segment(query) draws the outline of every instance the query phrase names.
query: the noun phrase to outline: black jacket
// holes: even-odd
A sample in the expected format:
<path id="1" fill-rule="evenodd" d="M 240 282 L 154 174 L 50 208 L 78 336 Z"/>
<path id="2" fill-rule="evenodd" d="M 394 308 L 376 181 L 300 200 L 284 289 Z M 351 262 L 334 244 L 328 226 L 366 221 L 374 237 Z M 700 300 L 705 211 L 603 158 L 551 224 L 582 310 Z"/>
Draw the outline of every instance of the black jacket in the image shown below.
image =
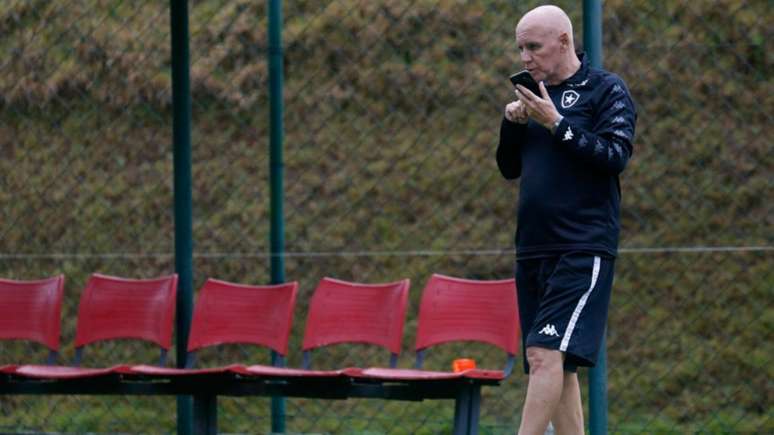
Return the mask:
<path id="1" fill-rule="evenodd" d="M 617 76 L 603 70 L 589 67 L 586 56 L 581 55 L 581 68 L 572 76 L 557 86 L 547 86 L 547 90 L 558 111 L 564 118 L 553 135 L 546 128 L 531 120 L 525 125 L 502 120 L 497 157 L 498 166 L 505 179 L 521 178 L 516 239 L 517 258 L 522 259 L 550 256 L 572 251 L 589 251 L 612 257 L 616 255 L 620 230 L 619 215 L 621 195 L 618 175 L 623 171 L 633 151 L 632 144 L 637 113 L 625 83 Z"/>

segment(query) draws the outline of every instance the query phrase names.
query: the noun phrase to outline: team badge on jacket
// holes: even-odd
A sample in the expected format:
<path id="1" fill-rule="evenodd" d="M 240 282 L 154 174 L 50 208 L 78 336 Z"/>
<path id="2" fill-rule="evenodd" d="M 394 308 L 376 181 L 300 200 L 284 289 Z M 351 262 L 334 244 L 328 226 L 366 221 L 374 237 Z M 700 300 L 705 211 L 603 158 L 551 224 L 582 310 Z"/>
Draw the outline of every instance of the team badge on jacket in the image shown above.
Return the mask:
<path id="1" fill-rule="evenodd" d="M 573 90 L 567 90 L 563 92 L 561 100 L 561 107 L 565 109 L 572 107 L 579 99 L 579 93 Z"/>

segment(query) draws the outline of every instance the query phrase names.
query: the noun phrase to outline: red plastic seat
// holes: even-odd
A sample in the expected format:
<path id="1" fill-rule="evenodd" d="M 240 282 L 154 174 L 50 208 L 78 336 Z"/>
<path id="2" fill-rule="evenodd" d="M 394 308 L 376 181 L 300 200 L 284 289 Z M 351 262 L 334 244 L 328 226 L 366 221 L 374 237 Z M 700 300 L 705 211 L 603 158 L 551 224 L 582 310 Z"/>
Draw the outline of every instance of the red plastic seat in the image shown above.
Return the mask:
<path id="1" fill-rule="evenodd" d="M 358 378 L 365 378 L 400 381 L 422 381 L 445 380 L 461 378 L 502 380 L 506 377 L 503 370 L 491 370 L 473 369 L 460 372 L 434 371 L 418 369 L 403 369 L 381 368 L 375 367 L 356 371 L 344 370 L 344 374 L 350 376 Z"/>
<path id="2" fill-rule="evenodd" d="M 60 343 L 60 317 L 64 283 L 64 275 L 59 275 L 51 278 L 29 281 L 21 281 L 5 279 L 0 279 L 0 340 L 26 340 L 38 343 L 48 348 L 49 352 L 47 364 L 54 364 L 58 354 Z M 2 365 L 0 369 L 0 373 L 11 373 L 15 371 L 17 365 Z"/>
<path id="3" fill-rule="evenodd" d="M 310 370 L 310 354 L 312 350 L 322 346 L 344 343 L 360 343 L 376 345 L 389 350 L 391 357 L 390 366 L 394 367 L 401 349 L 401 343 L 410 283 L 408 279 L 390 283 L 378 284 L 362 284 L 327 278 L 323 278 L 316 289 L 310 302 L 302 349 L 304 353 L 303 370 L 260 366 L 249 366 L 248 372 L 255 375 L 286 376 L 290 377 L 301 376 L 328 377 L 341 375 L 343 370 Z"/>
<path id="4" fill-rule="evenodd" d="M 66 379 L 128 372 L 128 366 L 124 364 L 108 368 L 79 368 L 84 346 L 97 341 L 117 339 L 135 339 L 155 343 L 161 348 L 160 366 L 164 364 L 167 352 L 171 345 L 172 331 L 178 278 L 176 274 L 152 279 L 130 279 L 93 274 L 90 278 L 80 300 L 75 338 L 76 358 L 72 367 L 55 367 L 26 365 L 18 368 L 14 374 L 34 378 Z"/>
<path id="5" fill-rule="evenodd" d="M 0 374 L 9 374 L 15 372 L 18 366 L 14 364 L 3 364 L 5 365 L 0 365 Z"/>
<path id="6" fill-rule="evenodd" d="M 351 376 L 380 379 L 415 380 L 451 379 L 461 377 L 484 379 L 503 379 L 509 375 L 513 367 L 520 337 L 519 322 L 515 283 L 514 279 L 487 281 L 463 279 L 434 274 L 424 289 L 420 306 L 416 344 L 417 357 L 416 370 L 394 370 L 382 368 L 372 368 L 357 372 L 345 372 Z M 425 351 L 432 346 L 445 342 L 473 341 L 487 343 L 503 349 L 508 355 L 505 370 L 472 369 L 456 373 L 452 372 L 421 370 Z"/>
<path id="7" fill-rule="evenodd" d="M 289 339 L 298 286 L 297 282 L 260 286 L 237 284 L 219 280 L 209 279 L 202 288 L 195 306 L 187 348 L 189 355 L 185 369 L 158 367 L 145 365 L 132 367 L 134 373 L 149 375 L 187 375 L 229 372 L 244 373 L 244 366 L 237 364 L 211 368 L 193 368 L 195 351 L 205 347 L 229 343 L 251 344 L 271 348 L 281 360 L 287 355 Z"/>
<path id="8" fill-rule="evenodd" d="M 14 375 L 23 376 L 28 378 L 51 379 L 67 379 L 86 378 L 110 375 L 115 374 L 130 374 L 131 370 L 129 365 L 123 364 L 105 368 L 88 368 L 72 366 L 61 366 L 25 365 L 18 367 Z"/>

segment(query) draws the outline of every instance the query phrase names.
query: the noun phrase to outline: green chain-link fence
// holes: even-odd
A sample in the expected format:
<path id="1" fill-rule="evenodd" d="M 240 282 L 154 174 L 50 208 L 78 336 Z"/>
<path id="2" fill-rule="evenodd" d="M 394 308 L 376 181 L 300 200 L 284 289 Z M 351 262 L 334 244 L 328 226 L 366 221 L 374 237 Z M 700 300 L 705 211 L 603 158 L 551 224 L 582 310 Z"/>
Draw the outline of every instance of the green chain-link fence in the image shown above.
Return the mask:
<path id="1" fill-rule="evenodd" d="M 774 106 L 771 6 L 769 1 L 608 1 L 604 3 L 604 65 L 626 79 L 640 111 L 634 158 L 623 175 L 622 239 L 611 311 L 608 344 L 610 433 L 774 433 L 772 349 L 774 279 L 771 111 Z M 399 366 L 411 366 L 419 294 L 432 272 L 484 280 L 512 276 L 516 187 L 500 178 L 493 160 L 502 108 L 513 96 L 506 76 L 520 67 L 512 33 L 519 16 L 539 2 L 424 0 L 284 1 L 286 277 L 301 283 L 288 364 L 300 366 L 300 345 L 308 298 L 323 275 L 367 283 L 412 278 L 411 302 Z M 90 272 L 145 278 L 174 271 L 169 10 L 165 1 L 74 0 L 52 1 L 4 0 L 0 10 L 0 277 L 25 279 L 66 273 L 62 359 L 70 362 L 78 298 Z M 266 4 L 256 0 L 199 0 L 190 2 L 191 79 L 193 111 L 194 288 L 208 277 L 255 284 L 269 282 L 268 91 Z M 173 397 L 5 396 L 0 397 L 0 432 L 174 432 L 176 406 Z M 287 399 L 287 429 L 293 433 L 448 433 L 453 406 L 450 402 L 334 401 Z M 514 433 L 527 379 L 518 370 L 502 387 L 483 389 L 481 433 Z M 220 398 L 220 430 L 263 434 L 270 429 L 270 401 L 256 398 Z M 386 363 L 387 355 L 360 345 L 315 353 L 317 367 Z M 504 358 L 487 347 L 449 346 L 431 354 L 428 367 L 447 368 L 453 356 L 473 355 L 481 365 L 500 366 Z M 203 354 L 201 363 L 268 362 L 268 351 L 233 346 Z M 147 350 L 122 343 L 86 353 L 93 365 L 143 357 Z M 3 343 L 0 363 L 44 359 L 44 352 L 35 347 Z M 580 2 L 559 1 L 574 21 L 576 38 L 582 40 Z"/>

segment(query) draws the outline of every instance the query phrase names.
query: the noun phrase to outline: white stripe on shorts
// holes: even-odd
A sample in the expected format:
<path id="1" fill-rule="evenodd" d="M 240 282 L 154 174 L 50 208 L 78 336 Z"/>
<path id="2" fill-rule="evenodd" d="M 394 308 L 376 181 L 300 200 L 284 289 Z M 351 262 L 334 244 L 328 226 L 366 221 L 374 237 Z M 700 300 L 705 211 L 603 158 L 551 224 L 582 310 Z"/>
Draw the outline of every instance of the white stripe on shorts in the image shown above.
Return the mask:
<path id="1" fill-rule="evenodd" d="M 559 351 L 566 352 L 572 334 L 580 314 L 586 303 L 591 292 L 595 286 L 599 273 L 601 260 L 599 256 L 595 256 L 594 261 L 590 287 L 582 296 L 574 310 L 568 325 L 565 331 L 564 336 L 560 345 Z"/>

